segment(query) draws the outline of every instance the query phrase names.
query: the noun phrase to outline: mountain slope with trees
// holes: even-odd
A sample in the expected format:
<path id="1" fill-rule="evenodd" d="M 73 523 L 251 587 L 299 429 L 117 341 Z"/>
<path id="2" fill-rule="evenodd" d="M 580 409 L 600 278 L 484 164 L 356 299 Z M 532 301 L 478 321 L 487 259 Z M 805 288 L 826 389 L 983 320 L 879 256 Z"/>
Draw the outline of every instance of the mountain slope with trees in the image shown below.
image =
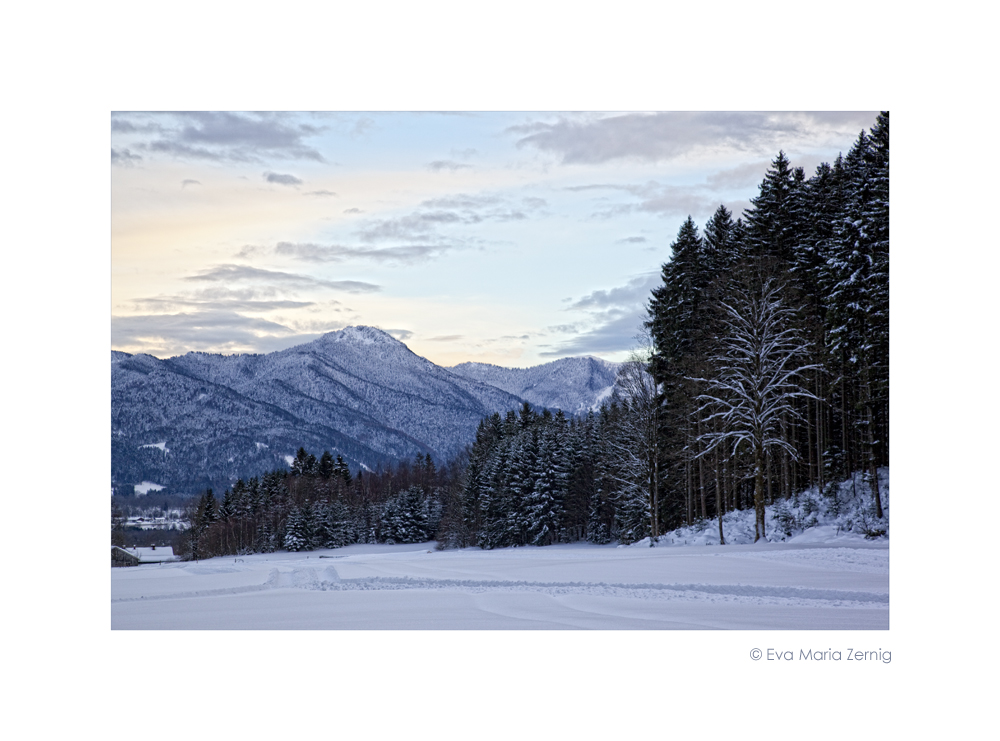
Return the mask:
<path id="1" fill-rule="evenodd" d="M 507 368 L 485 363 L 467 362 L 448 368 L 452 373 L 502 389 L 529 402 L 534 406 L 560 410 L 569 415 L 582 414 L 597 408 L 611 393 L 619 364 L 592 357 L 575 357 L 562 359 L 529 368 Z"/>
<path id="2" fill-rule="evenodd" d="M 142 481 L 156 482 L 175 492 L 198 493 L 208 487 L 224 489 L 239 477 L 259 475 L 280 466 L 301 447 L 340 453 L 354 472 L 429 454 L 441 461 L 452 458 L 473 440 L 479 420 L 495 412 L 519 408 L 525 399 L 506 390 L 438 366 L 416 354 L 386 333 L 372 327 L 348 327 L 303 345 L 268 354 L 220 355 L 195 352 L 163 360 L 146 355 L 112 352 L 112 483 L 123 493 Z M 577 390 L 570 385 L 557 399 L 575 408 L 590 404 L 595 392 L 583 381 Z M 546 382 L 544 370 L 532 376 L 542 387 L 562 386 L 567 376 L 563 371 L 554 382 Z M 579 365 L 604 370 L 601 362 L 581 358 Z M 557 371 L 573 364 L 562 362 L 550 365 Z"/>

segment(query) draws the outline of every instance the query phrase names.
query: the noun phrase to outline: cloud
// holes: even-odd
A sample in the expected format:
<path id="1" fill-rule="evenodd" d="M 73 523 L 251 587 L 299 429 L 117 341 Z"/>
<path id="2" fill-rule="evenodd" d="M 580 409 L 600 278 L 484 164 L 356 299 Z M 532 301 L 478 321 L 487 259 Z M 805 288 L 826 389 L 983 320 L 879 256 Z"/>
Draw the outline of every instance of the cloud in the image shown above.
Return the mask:
<path id="1" fill-rule="evenodd" d="M 373 119 L 366 117 L 361 117 L 354 122 L 348 134 L 354 138 L 363 137 L 371 131 L 378 127 Z"/>
<path id="2" fill-rule="evenodd" d="M 230 299 L 210 300 L 202 299 L 192 296 L 168 296 L 136 299 L 133 303 L 137 309 L 161 313 L 186 309 L 196 309 L 200 311 L 246 311 L 258 313 L 270 311 L 298 309 L 313 306 L 314 302 L 304 301 L 280 300 L 248 300 Z"/>
<path id="3" fill-rule="evenodd" d="M 634 348 L 636 344 L 635 336 L 640 332 L 645 315 L 641 312 L 626 312 L 620 311 L 607 316 L 602 323 L 590 330 L 563 342 L 554 349 L 538 353 L 543 357 L 563 357 L 604 353 L 626 352 Z"/>
<path id="4" fill-rule="evenodd" d="M 621 244 L 642 244 L 648 242 L 647 238 L 643 236 L 632 236 L 617 240 L 616 243 Z"/>
<path id="5" fill-rule="evenodd" d="M 337 281 L 329 281 L 296 274 L 268 270 L 241 265 L 223 264 L 206 270 L 197 275 L 185 277 L 189 281 L 222 281 L 228 283 L 240 281 L 261 281 L 272 284 L 278 284 L 294 288 L 313 288 L 322 287 L 348 293 L 367 293 L 381 290 L 380 286 L 364 282 L 347 280 Z"/>
<path id="6" fill-rule="evenodd" d="M 698 153 L 723 151 L 772 153 L 783 147 L 824 143 L 865 128 L 875 116 L 872 112 L 845 113 L 691 112 L 661 112 L 609 115 L 561 116 L 554 122 L 535 122 L 509 127 L 505 132 L 519 137 L 515 143 L 519 148 L 530 147 L 557 156 L 563 164 L 598 164 L 618 159 L 658 162 L 668 161 Z"/>
<path id="7" fill-rule="evenodd" d="M 133 153 L 128 149 L 117 150 L 111 147 L 111 161 L 112 165 L 125 166 L 133 166 L 142 160 L 142 157 Z"/>
<path id="8" fill-rule="evenodd" d="M 460 340 L 464 339 L 464 335 L 446 335 L 444 336 L 438 336 L 427 338 L 427 341 L 434 342 L 451 342 Z"/>
<path id="9" fill-rule="evenodd" d="M 326 162 L 320 152 L 306 143 L 307 138 L 320 134 L 323 128 L 299 122 L 294 114 L 279 113 L 191 112 L 139 114 L 118 113 L 112 119 L 112 133 L 137 139 L 135 146 L 141 149 L 183 159 L 201 159 L 214 161 L 249 162 L 261 162 L 271 158 Z"/>
<path id="10" fill-rule="evenodd" d="M 654 272 L 633 278 L 626 285 L 606 290 L 597 290 L 571 304 L 568 309 L 589 309 L 624 308 L 631 309 L 638 305 L 643 305 L 648 298 L 651 291 L 660 281 L 659 273 Z"/>
<path id="11" fill-rule="evenodd" d="M 710 175 L 706 179 L 708 186 L 715 190 L 723 190 L 751 188 L 760 184 L 771 164 L 770 160 L 760 160 L 742 164 L 734 168 L 718 171 Z"/>
<path id="12" fill-rule="evenodd" d="M 649 213 L 661 216 L 683 216 L 699 214 L 711 214 L 718 206 L 717 200 L 707 195 L 700 195 L 687 188 L 676 186 L 663 186 L 661 192 L 653 197 L 645 199 L 633 207 L 635 211 Z"/>
<path id="13" fill-rule="evenodd" d="M 340 330 L 349 325 L 349 322 L 343 321 L 332 322 L 325 319 L 319 320 L 293 321 L 289 322 L 293 328 L 298 333 L 317 333 L 321 335 Z"/>
<path id="14" fill-rule="evenodd" d="M 365 213 L 361 209 L 354 207 L 343 210 L 343 213 L 348 214 L 356 214 Z"/>
<path id="15" fill-rule="evenodd" d="M 111 129 L 112 133 L 139 133 L 158 132 L 163 129 L 158 123 L 151 121 L 139 123 L 129 118 L 123 118 L 131 114 L 123 113 L 112 113 L 111 124 Z"/>
<path id="16" fill-rule="evenodd" d="M 236 253 L 235 257 L 239 259 L 249 259 L 263 255 L 267 253 L 267 248 L 257 245 L 245 245 Z"/>
<path id="17" fill-rule="evenodd" d="M 339 195 L 337 193 L 332 191 L 326 190 L 317 190 L 313 191 L 310 191 L 303 194 L 309 196 L 332 197 L 336 197 Z"/>
<path id="18" fill-rule="evenodd" d="M 293 330 L 279 323 L 255 317 L 247 317 L 232 311 L 212 311 L 185 313 L 126 316 L 112 316 L 112 347 L 142 347 L 144 352 L 164 357 L 194 350 L 219 352 L 262 351 L 275 340 L 287 339 L 294 334 Z"/>
<path id="19" fill-rule="evenodd" d="M 182 189 L 183 189 L 190 185 L 201 185 L 200 181 L 192 179 L 184 179 L 181 184 Z"/>
<path id="20" fill-rule="evenodd" d="M 472 165 L 460 163 L 448 160 L 437 160 L 427 164 L 426 168 L 438 172 L 444 170 L 456 171 L 463 169 L 471 169 Z"/>
<path id="21" fill-rule="evenodd" d="M 750 200 L 746 199 L 740 199 L 742 200 L 726 201 L 723 205 L 730 211 L 734 218 L 742 218 L 745 212 L 753 207 Z"/>
<path id="22" fill-rule="evenodd" d="M 637 198 L 636 202 L 614 204 L 593 213 L 592 217 L 602 219 L 614 218 L 639 213 L 648 213 L 658 216 L 680 216 L 695 215 L 707 217 L 717 209 L 719 202 L 716 197 L 710 194 L 704 186 L 694 185 L 679 186 L 650 181 L 642 184 L 595 184 L 566 188 L 571 191 L 606 190 L 625 192 Z"/>
<path id="23" fill-rule="evenodd" d="M 227 161 L 249 162 L 256 161 L 257 158 L 246 152 L 233 151 L 224 156 L 212 150 L 202 147 L 195 147 L 180 142 L 160 140 L 143 145 L 146 150 L 162 154 L 167 154 L 182 159 L 202 159 L 214 161 Z"/>
<path id="24" fill-rule="evenodd" d="M 403 329 L 384 329 L 383 331 L 402 342 L 409 340 L 414 334 L 412 331 Z"/>
<path id="25" fill-rule="evenodd" d="M 366 259 L 378 262 L 392 262 L 413 263 L 436 256 L 449 248 L 443 245 L 408 245 L 378 248 L 368 247 L 351 247 L 339 245 L 320 245 L 309 243 L 297 243 L 279 242 L 275 248 L 275 253 L 308 262 L 339 262 L 349 259 Z"/>
<path id="26" fill-rule="evenodd" d="M 451 196 L 447 196 L 423 201 L 420 205 L 425 208 L 448 209 L 459 209 L 476 210 L 498 205 L 503 202 L 500 197 L 493 195 L 482 195 L 456 194 Z"/>
<path id="27" fill-rule="evenodd" d="M 363 242 L 376 242 L 396 240 L 404 241 L 425 239 L 443 225 L 480 223 L 484 218 L 474 213 L 459 214 L 453 211 L 437 210 L 439 211 L 419 212 L 400 217 L 373 221 L 357 232 L 358 238 Z"/>
<path id="28" fill-rule="evenodd" d="M 267 182 L 289 186 L 296 186 L 301 185 L 303 181 L 294 175 L 288 174 L 282 174 L 271 172 L 266 172 L 262 175 Z"/>
<path id="29" fill-rule="evenodd" d="M 321 160 L 319 153 L 303 144 L 303 138 L 320 132 L 319 128 L 304 124 L 293 124 L 280 114 L 244 114 L 228 112 L 195 112 L 182 114 L 186 120 L 179 133 L 179 139 L 185 142 L 226 147 L 249 148 L 271 152 L 279 152 L 291 157 Z"/>
<path id="30" fill-rule="evenodd" d="M 581 331 L 585 328 L 585 325 L 577 323 L 578 324 L 570 324 L 554 325 L 546 328 L 546 333 L 567 334 L 575 334 Z"/>
<path id="31" fill-rule="evenodd" d="M 519 221 L 529 218 L 529 213 L 546 205 L 544 198 L 521 198 L 523 209 L 498 196 L 490 194 L 459 194 L 422 201 L 415 212 L 393 218 L 373 220 L 364 225 L 356 234 L 362 242 L 408 241 L 438 244 L 442 246 L 452 243 L 438 233 L 442 227 L 473 225 L 487 221 L 502 222 Z"/>
<path id="32" fill-rule="evenodd" d="M 640 330 L 646 315 L 646 306 L 651 292 L 660 282 L 659 273 L 648 273 L 631 279 L 623 286 L 595 291 L 573 302 L 566 310 L 579 310 L 587 312 L 587 321 L 550 328 L 554 331 L 576 334 L 553 349 L 539 353 L 545 357 L 557 357 L 584 354 L 629 351 L 636 344 L 635 337 Z"/>

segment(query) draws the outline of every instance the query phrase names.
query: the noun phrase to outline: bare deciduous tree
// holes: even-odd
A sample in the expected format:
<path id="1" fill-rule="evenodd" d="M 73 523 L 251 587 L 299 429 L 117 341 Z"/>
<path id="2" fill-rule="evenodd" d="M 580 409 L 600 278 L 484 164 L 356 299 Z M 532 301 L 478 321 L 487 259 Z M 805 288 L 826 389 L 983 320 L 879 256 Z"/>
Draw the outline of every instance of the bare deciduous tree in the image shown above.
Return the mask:
<path id="1" fill-rule="evenodd" d="M 754 287 L 744 287 L 734 290 L 731 301 L 723 304 L 725 334 L 719 340 L 720 351 L 711 359 L 717 373 L 711 379 L 692 379 L 705 383 L 705 392 L 697 397 L 703 403 L 697 413 L 707 413 L 706 421 L 719 420 L 723 429 L 703 433 L 698 439 L 705 444 L 701 456 L 725 444 L 731 444 L 730 453 L 734 456 L 742 445 L 748 446 L 753 454 L 755 477 L 756 540 L 764 537 L 765 465 L 768 452 L 773 449 L 785 450 L 791 457 L 797 457 L 795 447 L 782 435 L 782 420 L 800 419 L 800 414 L 793 402 L 797 397 L 816 398 L 798 383 L 799 377 L 815 365 L 798 365 L 799 359 L 805 357 L 809 345 L 792 325 L 793 312 L 782 303 L 780 286 L 774 279 L 764 278 Z"/>

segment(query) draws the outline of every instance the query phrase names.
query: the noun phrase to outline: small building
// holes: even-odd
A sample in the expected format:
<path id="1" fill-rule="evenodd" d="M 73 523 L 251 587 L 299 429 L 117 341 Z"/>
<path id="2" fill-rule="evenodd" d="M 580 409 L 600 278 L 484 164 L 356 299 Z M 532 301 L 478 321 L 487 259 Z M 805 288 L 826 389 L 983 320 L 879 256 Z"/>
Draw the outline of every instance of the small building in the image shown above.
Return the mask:
<path id="1" fill-rule="evenodd" d="M 111 563 L 112 567 L 118 567 L 135 566 L 139 565 L 139 560 L 138 556 L 121 547 L 112 545 L 111 548 Z"/>
<path id="2" fill-rule="evenodd" d="M 122 548 L 117 546 L 112 546 L 112 566 L 135 566 L 140 564 L 169 562 L 178 560 L 174 554 L 171 546 Z"/>

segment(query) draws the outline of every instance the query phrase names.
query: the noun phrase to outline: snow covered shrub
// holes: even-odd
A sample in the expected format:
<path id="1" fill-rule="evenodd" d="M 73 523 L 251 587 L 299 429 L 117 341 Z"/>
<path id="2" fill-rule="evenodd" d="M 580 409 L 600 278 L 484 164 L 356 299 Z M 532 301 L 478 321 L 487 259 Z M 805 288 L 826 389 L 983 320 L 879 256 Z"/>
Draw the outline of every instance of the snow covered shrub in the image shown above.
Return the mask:
<path id="1" fill-rule="evenodd" d="M 790 537 L 793 533 L 796 523 L 796 518 L 794 513 L 790 508 L 785 500 L 781 500 L 774 506 L 773 513 L 775 522 L 778 529 L 784 537 Z"/>
<path id="2" fill-rule="evenodd" d="M 826 484 L 823 493 L 823 497 L 825 501 L 827 510 L 830 514 L 835 516 L 841 514 L 841 504 L 839 496 L 840 484 L 831 481 Z"/>

